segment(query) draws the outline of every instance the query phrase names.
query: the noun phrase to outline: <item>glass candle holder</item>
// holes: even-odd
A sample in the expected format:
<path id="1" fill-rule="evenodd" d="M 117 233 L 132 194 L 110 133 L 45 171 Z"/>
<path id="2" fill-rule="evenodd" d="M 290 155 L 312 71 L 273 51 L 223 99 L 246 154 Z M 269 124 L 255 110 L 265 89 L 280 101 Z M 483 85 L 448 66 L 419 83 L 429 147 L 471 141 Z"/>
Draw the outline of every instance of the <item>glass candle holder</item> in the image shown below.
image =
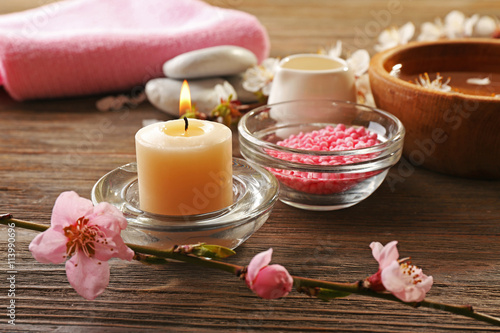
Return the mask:
<path id="1" fill-rule="evenodd" d="M 172 216 L 153 214 L 140 210 L 136 162 L 130 163 L 109 172 L 96 182 L 92 190 L 91 196 L 93 203 L 108 202 L 122 211 L 128 222 L 128 226 L 121 234 L 125 242 L 141 245 L 146 245 L 157 248 L 168 249 L 175 245 L 181 245 L 201 243 L 220 245 L 233 249 L 240 245 L 262 226 L 268 218 L 274 205 L 278 198 L 279 184 L 275 177 L 268 171 L 257 166 L 252 166 L 247 162 L 241 159 L 233 159 L 233 204 L 218 211 L 196 215 Z"/>

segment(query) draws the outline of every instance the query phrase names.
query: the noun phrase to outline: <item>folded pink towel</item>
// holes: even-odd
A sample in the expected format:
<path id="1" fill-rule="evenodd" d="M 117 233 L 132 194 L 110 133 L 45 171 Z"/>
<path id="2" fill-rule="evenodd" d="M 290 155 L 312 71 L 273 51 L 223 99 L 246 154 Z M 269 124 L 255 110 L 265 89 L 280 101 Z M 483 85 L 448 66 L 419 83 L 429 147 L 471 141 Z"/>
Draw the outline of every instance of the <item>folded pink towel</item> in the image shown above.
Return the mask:
<path id="1" fill-rule="evenodd" d="M 85 95 L 108 92 L 129 91 L 135 87 L 144 85 L 148 80 L 162 75 L 162 64 L 173 57 L 191 50 L 220 45 L 236 45 L 246 48 L 255 53 L 260 62 L 269 55 L 269 41 L 266 31 L 254 16 L 237 10 L 219 8 L 197 0 L 68 0 L 46 5 L 32 10 L 0 16 L 0 80 L 9 94 L 17 100 Z"/>

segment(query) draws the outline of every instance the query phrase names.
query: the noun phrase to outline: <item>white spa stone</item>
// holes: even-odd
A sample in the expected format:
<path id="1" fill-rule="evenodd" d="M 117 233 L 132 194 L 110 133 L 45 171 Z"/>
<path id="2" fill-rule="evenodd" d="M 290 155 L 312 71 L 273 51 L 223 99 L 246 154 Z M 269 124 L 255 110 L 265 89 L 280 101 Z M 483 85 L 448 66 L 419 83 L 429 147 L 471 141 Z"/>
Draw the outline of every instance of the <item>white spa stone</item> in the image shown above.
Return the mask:
<path id="1" fill-rule="evenodd" d="M 145 87 L 145 92 L 148 99 L 155 107 L 175 117 L 179 117 L 179 106 L 180 92 L 183 81 L 169 78 L 158 78 L 148 81 Z M 191 99 L 196 105 L 197 110 L 208 115 L 219 103 L 219 95 L 215 88 L 216 85 L 230 85 L 226 80 L 219 78 L 210 78 L 212 79 L 191 80 L 188 82 L 190 90 Z"/>
<path id="2" fill-rule="evenodd" d="M 257 59 L 253 52 L 241 47 L 228 45 L 223 45 L 196 50 L 184 53 L 167 61 L 163 66 L 163 72 L 167 78 L 186 79 L 226 76 L 242 73 L 248 68 L 257 64 Z"/>

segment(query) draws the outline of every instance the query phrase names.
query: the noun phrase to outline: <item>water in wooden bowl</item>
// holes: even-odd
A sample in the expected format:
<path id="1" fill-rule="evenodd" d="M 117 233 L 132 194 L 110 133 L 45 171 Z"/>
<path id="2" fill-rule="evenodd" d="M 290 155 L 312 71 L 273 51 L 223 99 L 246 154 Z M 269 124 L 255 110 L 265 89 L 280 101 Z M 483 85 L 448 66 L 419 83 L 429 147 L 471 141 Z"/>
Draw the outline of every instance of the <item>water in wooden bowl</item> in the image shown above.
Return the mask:
<path id="1" fill-rule="evenodd" d="M 401 46 L 376 54 L 372 59 L 369 72 L 371 85 L 375 101 L 378 107 L 395 115 L 401 120 L 407 131 L 404 147 L 404 155 L 412 164 L 451 175 L 473 178 L 500 179 L 500 40 L 488 39 L 468 39 L 464 40 L 447 40 L 432 42 L 416 42 Z"/>

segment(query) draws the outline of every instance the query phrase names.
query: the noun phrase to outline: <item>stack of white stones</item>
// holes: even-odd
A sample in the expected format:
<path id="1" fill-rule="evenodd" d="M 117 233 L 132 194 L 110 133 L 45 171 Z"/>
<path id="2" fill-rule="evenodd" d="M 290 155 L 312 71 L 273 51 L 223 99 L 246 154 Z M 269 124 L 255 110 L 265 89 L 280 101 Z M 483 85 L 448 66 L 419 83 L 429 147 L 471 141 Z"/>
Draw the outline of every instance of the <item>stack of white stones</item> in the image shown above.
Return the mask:
<path id="1" fill-rule="evenodd" d="M 166 77 L 153 79 L 147 82 L 145 89 L 148 100 L 157 108 L 173 116 L 179 116 L 179 104 L 180 92 L 183 80 L 187 80 L 190 88 L 192 102 L 196 104 L 197 111 L 208 114 L 220 103 L 220 96 L 215 87 L 220 84 L 226 91 L 235 92 L 237 96 L 232 96 L 245 104 L 256 101 L 256 95 L 242 88 L 242 75 L 249 68 L 257 64 L 257 58 L 252 52 L 242 47 L 228 45 L 224 45 L 191 51 L 180 55 L 166 62 L 163 66 L 163 72 Z"/>

